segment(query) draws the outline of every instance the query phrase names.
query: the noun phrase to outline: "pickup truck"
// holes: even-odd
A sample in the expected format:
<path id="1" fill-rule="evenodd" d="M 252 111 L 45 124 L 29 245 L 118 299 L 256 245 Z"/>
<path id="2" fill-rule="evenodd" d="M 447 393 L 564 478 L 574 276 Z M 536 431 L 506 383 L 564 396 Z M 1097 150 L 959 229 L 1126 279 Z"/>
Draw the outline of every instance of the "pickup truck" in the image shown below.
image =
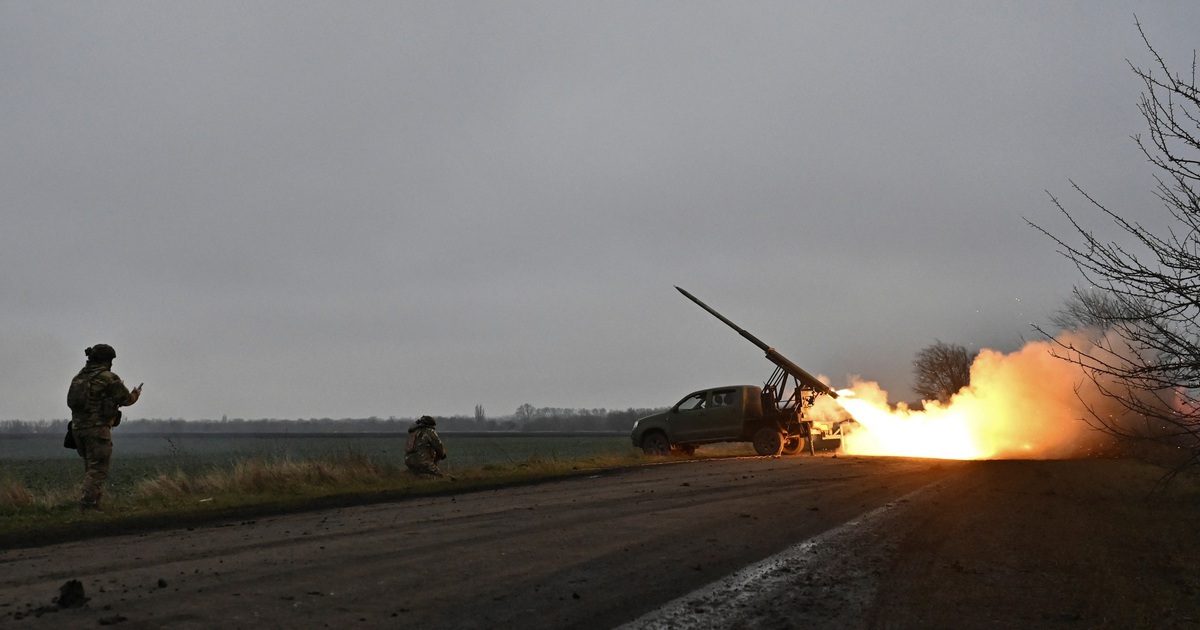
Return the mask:
<path id="1" fill-rule="evenodd" d="M 812 451 L 814 437 L 840 441 L 840 434 L 801 420 L 794 410 L 781 409 L 773 402 L 775 398 L 755 385 L 740 385 L 705 389 L 689 394 L 666 411 L 641 418 L 635 422 L 631 435 L 633 445 L 649 455 L 666 455 L 674 452 L 691 456 L 700 445 L 724 442 L 752 442 L 756 453 L 765 456 L 798 453 L 807 443 Z"/>

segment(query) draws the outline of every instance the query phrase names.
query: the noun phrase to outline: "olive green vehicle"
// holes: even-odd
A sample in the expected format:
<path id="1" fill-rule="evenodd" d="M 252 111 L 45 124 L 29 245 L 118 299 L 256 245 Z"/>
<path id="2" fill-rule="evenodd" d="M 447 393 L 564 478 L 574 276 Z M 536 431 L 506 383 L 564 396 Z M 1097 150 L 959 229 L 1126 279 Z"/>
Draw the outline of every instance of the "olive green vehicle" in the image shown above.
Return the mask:
<path id="1" fill-rule="evenodd" d="M 804 447 L 808 432 L 800 422 L 783 420 L 779 415 L 763 414 L 762 388 L 752 385 L 735 385 L 692 392 L 665 412 L 647 416 L 637 421 L 631 436 L 635 445 L 648 455 L 695 454 L 697 446 L 722 442 L 752 442 L 758 455 L 794 454 Z"/>
<path id="2" fill-rule="evenodd" d="M 841 423 L 832 428 L 816 425 L 807 415 L 816 398 L 823 395 L 836 399 L 839 395 L 827 385 L 680 287 L 676 287 L 680 292 L 765 352 L 766 358 L 777 367 L 762 387 L 743 385 L 712 388 L 693 392 L 666 411 L 639 419 L 631 432 L 632 444 L 650 455 L 664 455 L 675 452 L 691 455 L 699 445 L 723 442 L 752 442 L 756 453 L 765 456 L 797 453 L 807 445 L 811 454 L 814 450 L 816 438 L 841 443 Z"/>
<path id="3" fill-rule="evenodd" d="M 823 432 L 820 428 L 814 430 L 813 423 L 804 421 L 791 409 L 778 409 L 770 393 L 752 384 L 712 388 L 693 392 L 666 411 L 641 418 L 635 424 L 631 434 L 632 444 L 648 455 L 665 455 L 673 453 L 692 455 L 700 445 L 727 442 L 751 442 L 757 454 L 767 456 L 796 453 L 808 446 L 812 452 L 816 439 L 840 441 L 840 434 Z"/>

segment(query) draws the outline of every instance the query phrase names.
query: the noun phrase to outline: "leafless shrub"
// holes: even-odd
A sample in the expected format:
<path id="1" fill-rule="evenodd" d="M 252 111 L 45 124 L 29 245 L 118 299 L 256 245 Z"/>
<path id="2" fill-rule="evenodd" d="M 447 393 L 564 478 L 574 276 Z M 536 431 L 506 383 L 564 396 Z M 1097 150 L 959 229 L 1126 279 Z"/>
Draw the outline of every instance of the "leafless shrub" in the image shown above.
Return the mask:
<path id="1" fill-rule="evenodd" d="M 1075 231 L 1071 242 L 1034 225 L 1056 242 L 1060 252 L 1077 266 L 1090 288 L 1076 292 L 1056 322 L 1093 328 L 1089 346 L 1060 341 L 1061 358 L 1080 365 L 1105 395 L 1119 401 L 1128 413 L 1120 418 L 1092 410 L 1088 420 L 1101 429 L 1130 440 L 1150 440 L 1184 454 L 1174 466 L 1173 474 L 1200 463 L 1200 198 L 1196 192 L 1200 177 L 1200 92 L 1197 88 L 1195 52 L 1190 76 L 1173 73 L 1137 23 L 1137 28 L 1155 63 L 1148 69 L 1129 64 L 1145 86 L 1138 106 L 1148 127 L 1148 135 L 1134 137 L 1136 144 L 1156 170 L 1156 194 L 1166 210 L 1166 228 L 1155 231 L 1103 205 L 1072 182 L 1072 186 L 1090 206 L 1112 221 L 1124 234 L 1122 242 L 1104 240 L 1086 228 L 1052 195 L 1053 204 L 1066 216 Z"/>
<path id="2" fill-rule="evenodd" d="M 957 344 L 948 344 L 939 340 L 921 350 L 914 361 L 914 372 L 916 380 L 913 390 L 925 400 L 947 402 L 957 392 L 970 384 L 970 369 L 976 354 Z"/>

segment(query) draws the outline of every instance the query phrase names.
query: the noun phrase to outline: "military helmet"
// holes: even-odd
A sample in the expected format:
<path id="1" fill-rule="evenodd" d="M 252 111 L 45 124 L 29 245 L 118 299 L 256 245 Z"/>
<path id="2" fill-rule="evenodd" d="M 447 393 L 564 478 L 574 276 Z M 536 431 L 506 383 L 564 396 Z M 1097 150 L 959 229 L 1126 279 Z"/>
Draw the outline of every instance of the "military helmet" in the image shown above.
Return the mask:
<path id="1" fill-rule="evenodd" d="M 424 415 L 416 421 L 416 426 L 436 427 L 436 422 L 434 418 L 428 415 Z"/>
<path id="2" fill-rule="evenodd" d="M 97 344 L 84 350 L 85 354 L 88 358 L 88 362 L 106 362 L 115 359 L 116 353 L 112 346 L 105 344 Z"/>

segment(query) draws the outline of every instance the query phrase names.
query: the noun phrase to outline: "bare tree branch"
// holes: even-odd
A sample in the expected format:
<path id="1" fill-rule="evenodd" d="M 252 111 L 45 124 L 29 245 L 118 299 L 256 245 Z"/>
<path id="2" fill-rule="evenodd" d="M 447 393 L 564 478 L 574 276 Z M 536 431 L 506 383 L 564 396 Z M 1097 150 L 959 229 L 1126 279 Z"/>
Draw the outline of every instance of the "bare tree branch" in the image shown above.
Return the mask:
<path id="1" fill-rule="evenodd" d="M 947 344 L 939 340 L 919 352 L 914 362 L 914 373 L 916 377 L 916 383 L 912 389 L 924 400 L 946 402 L 956 393 L 970 384 L 970 369 L 975 357 L 975 353 L 970 353 L 963 346 L 956 344 Z"/>
<path id="2" fill-rule="evenodd" d="M 1051 202 L 1067 218 L 1073 231 L 1069 240 L 1030 223 L 1053 240 L 1059 252 L 1076 266 L 1089 288 L 1077 289 L 1053 322 L 1061 328 L 1082 334 L 1087 343 L 1076 343 L 1077 337 L 1048 334 L 1059 345 L 1055 355 L 1081 367 L 1104 396 L 1119 402 L 1125 413 L 1118 416 L 1087 406 L 1090 424 L 1125 440 L 1152 442 L 1180 454 L 1169 477 L 1188 467 L 1200 466 L 1200 185 L 1200 94 L 1196 82 L 1197 56 L 1193 53 L 1190 77 L 1173 73 L 1146 35 L 1139 21 L 1136 27 L 1154 61 L 1148 69 L 1128 63 L 1145 87 L 1138 106 L 1149 131 L 1132 139 L 1157 171 L 1155 194 L 1166 210 L 1167 226 L 1157 232 L 1105 206 L 1072 182 L 1071 186 L 1093 210 L 1097 210 L 1123 233 L 1122 242 L 1102 240 L 1089 230 L 1052 194 Z"/>

